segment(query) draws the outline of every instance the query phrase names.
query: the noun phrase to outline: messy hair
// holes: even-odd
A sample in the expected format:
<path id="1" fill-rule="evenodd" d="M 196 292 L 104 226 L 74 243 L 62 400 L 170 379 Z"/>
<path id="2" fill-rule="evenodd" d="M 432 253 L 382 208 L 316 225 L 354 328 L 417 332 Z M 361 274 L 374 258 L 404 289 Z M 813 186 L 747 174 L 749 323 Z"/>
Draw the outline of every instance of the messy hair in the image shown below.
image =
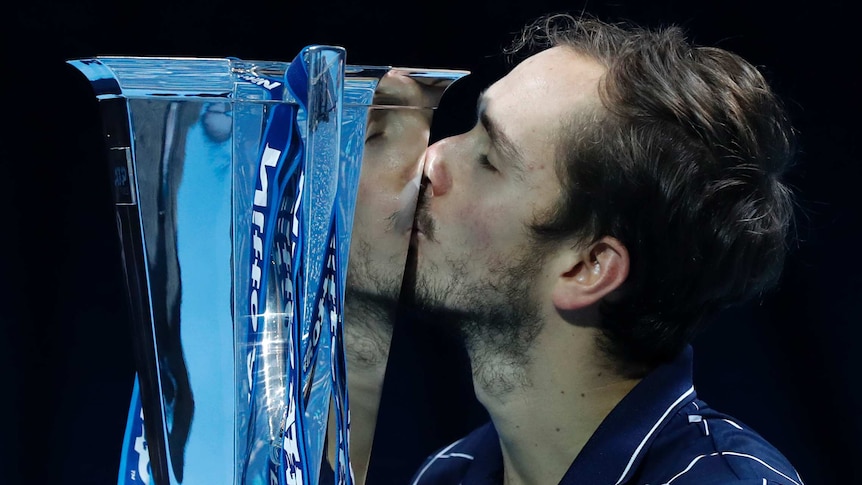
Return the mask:
<path id="1" fill-rule="evenodd" d="M 600 303 L 602 347 L 634 373 L 641 373 L 676 356 L 715 311 L 760 295 L 776 284 L 786 255 L 793 212 L 792 192 L 782 179 L 794 156 L 794 135 L 783 107 L 758 69 L 736 54 L 717 48 L 691 45 L 679 27 L 649 29 L 557 14 L 545 16 L 526 26 L 507 52 L 515 59 L 555 46 L 566 46 L 601 63 L 607 69 L 598 86 L 602 108 L 592 113 L 573 114 L 560 135 L 556 166 L 566 195 L 553 213 L 532 229 L 540 240 L 572 239 L 586 244 L 610 235 L 623 243 L 630 254 L 630 275 L 616 296 Z"/>

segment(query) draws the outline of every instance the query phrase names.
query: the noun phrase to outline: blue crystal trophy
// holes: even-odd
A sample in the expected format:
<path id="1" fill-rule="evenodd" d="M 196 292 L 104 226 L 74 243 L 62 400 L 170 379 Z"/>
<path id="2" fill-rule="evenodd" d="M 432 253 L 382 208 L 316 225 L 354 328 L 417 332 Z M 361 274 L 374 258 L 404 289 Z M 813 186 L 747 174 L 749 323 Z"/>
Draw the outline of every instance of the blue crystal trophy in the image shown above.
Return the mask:
<path id="1" fill-rule="evenodd" d="M 344 355 L 344 303 L 353 226 L 370 113 L 395 107 L 375 105 L 380 80 L 394 75 L 422 83 L 446 86 L 467 72 L 347 65 L 343 47 L 310 45 L 289 62 L 194 58 L 100 57 L 68 62 L 88 78 L 100 105 L 133 325 L 137 371 L 117 484 L 155 483 L 264 484 L 318 484 L 326 446 L 335 448 L 334 483 L 352 484 L 349 445 L 350 416 Z M 336 439 L 327 444 L 327 428 L 334 424 Z M 439 97 L 429 105 L 397 108 L 431 109 Z"/>

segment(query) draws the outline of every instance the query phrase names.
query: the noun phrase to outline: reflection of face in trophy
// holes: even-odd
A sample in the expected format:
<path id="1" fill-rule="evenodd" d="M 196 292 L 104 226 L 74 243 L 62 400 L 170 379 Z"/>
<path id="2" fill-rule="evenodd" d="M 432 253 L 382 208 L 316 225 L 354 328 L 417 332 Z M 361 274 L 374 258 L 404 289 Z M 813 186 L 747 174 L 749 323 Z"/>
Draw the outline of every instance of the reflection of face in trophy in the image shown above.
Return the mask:
<path id="1" fill-rule="evenodd" d="M 375 93 L 374 106 L 369 111 L 361 173 L 357 195 L 350 251 L 345 308 L 345 340 L 348 361 L 355 365 L 385 365 L 391 330 L 391 326 L 403 275 L 421 175 L 420 157 L 428 144 L 433 108 L 439 101 L 443 88 L 425 80 L 413 78 L 394 69 L 382 78 Z"/>
<path id="2" fill-rule="evenodd" d="M 379 81 L 368 116 L 364 150 L 355 208 L 347 275 L 343 331 L 351 414 L 350 451 L 351 463 L 357 484 L 364 483 L 370 456 L 384 374 L 407 256 L 422 170 L 421 157 L 428 144 L 433 111 L 451 79 L 411 77 L 409 71 L 392 69 Z M 334 463 L 334 448 L 329 446 L 329 463 Z M 334 426 L 329 426 L 331 440 Z"/>

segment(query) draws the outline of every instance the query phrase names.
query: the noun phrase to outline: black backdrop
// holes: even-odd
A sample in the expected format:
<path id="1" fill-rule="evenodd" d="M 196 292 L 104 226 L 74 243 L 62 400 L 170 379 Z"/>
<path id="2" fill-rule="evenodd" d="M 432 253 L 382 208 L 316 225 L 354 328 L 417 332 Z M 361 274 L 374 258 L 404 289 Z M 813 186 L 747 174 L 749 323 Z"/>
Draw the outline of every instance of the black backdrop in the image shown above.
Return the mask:
<path id="1" fill-rule="evenodd" d="M 627 19 L 651 25 L 681 23 L 698 43 L 717 45 L 739 53 L 763 68 L 787 103 L 801 138 L 801 156 L 790 177 L 800 196 L 799 243 L 788 262 L 780 287 L 761 301 L 726 313 L 697 342 L 696 380 L 701 397 L 759 430 L 793 461 L 808 484 L 862 483 L 862 474 L 854 460 L 861 456 L 862 400 L 858 376 L 862 288 L 860 256 L 859 163 L 860 60 L 857 24 L 848 1 L 782 2 L 775 0 L 680 0 L 589 2 L 440 0 L 435 2 L 255 1 L 29 1 L 16 0 L 4 9 L 4 105 L 3 152 L 0 190 L 5 223 L 2 227 L 2 369 L 12 397 L 3 399 L 4 468 L 0 472 L 1 483 L 116 483 L 118 457 L 134 370 L 107 171 L 100 163 L 98 116 L 83 87 L 63 66 L 66 59 L 104 55 L 232 56 L 250 59 L 289 60 L 307 43 L 346 46 L 349 63 L 462 68 L 483 72 L 506 37 L 524 20 L 550 10 L 583 10 L 612 20 Z"/>

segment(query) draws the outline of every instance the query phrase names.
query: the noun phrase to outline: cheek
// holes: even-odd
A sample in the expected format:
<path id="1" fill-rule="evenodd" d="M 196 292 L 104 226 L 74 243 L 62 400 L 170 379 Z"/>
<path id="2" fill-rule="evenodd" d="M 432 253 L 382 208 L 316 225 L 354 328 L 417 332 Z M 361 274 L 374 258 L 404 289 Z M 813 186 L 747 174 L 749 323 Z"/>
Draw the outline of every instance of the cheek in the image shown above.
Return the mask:
<path id="1" fill-rule="evenodd" d="M 465 231 L 464 238 L 470 247 L 479 250 L 486 250 L 502 243 L 501 239 L 508 237 L 501 229 L 506 225 L 505 211 L 498 205 L 480 207 L 468 204 L 458 215 Z"/>
<path id="2" fill-rule="evenodd" d="M 380 178 L 371 173 L 363 171 L 358 187 L 354 212 L 354 226 L 356 231 L 366 231 L 370 230 L 368 226 L 379 228 L 394 211 L 397 205 L 395 189 L 381 182 Z"/>
<path id="3" fill-rule="evenodd" d="M 378 220 L 385 221 L 399 208 L 399 200 L 396 193 L 378 185 L 369 184 L 364 186 L 361 184 L 357 196 L 355 210 L 355 219 L 361 219 L 367 223 Z"/>
<path id="4" fill-rule="evenodd" d="M 357 205 L 362 204 L 378 205 L 380 200 L 398 193 L 397 182 L 397 175 L 388 164 L 388 153 L 382 150 L 376 149 L 366 149 L 366 153 L 363 159 L 357 195 Z"/>

